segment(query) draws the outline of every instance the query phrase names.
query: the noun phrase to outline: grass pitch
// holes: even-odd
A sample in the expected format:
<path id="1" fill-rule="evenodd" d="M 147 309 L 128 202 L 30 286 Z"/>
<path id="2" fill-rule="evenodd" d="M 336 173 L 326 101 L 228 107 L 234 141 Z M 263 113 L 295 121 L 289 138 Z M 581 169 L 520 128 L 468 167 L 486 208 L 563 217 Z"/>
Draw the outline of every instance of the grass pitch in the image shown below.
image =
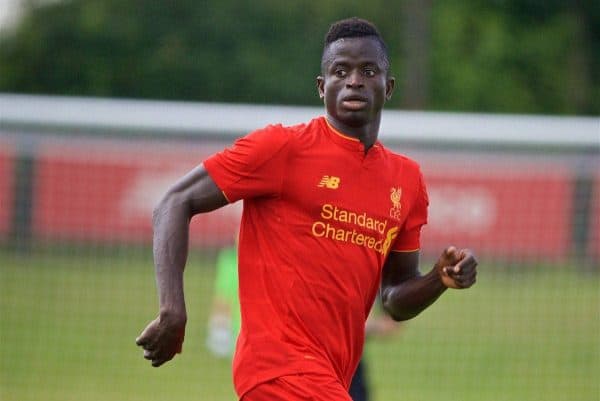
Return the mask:
<path id="1" fill-rule="evenodd" d="M 191 258 L 186 273 L 186 293 L 189 319 L 183 354 L 161 368 L 152 368 L 135 345 L 134 339 L 156 312 L 157 304 L 150 250 L 109 254 L 73 252 L 60 254 L 48 252 L 30 256 L 16 256 L 9 251 L 0 252 L 0 397 L 3 401 L 56 400 L 98 401 L 115 400 L 236 400 L 231 383 L 230 362 L 207 354 L 205 345 L 205 324 L 211 301 L 214 272 L 210 258 Z M 583 273 L 570 266 L 513 266 L 509 270 L 484 264 L 480 268 L 478 284 L 468 291 L 448 291 L 436 304 L 412 321 L 405 323 L 396 336 L 368 341 L 365 354 L 374 401 L 393 400 L 430 401 L 509 401 L 545 400 L 592 401 L 600 399 L 600 275 Z"/>

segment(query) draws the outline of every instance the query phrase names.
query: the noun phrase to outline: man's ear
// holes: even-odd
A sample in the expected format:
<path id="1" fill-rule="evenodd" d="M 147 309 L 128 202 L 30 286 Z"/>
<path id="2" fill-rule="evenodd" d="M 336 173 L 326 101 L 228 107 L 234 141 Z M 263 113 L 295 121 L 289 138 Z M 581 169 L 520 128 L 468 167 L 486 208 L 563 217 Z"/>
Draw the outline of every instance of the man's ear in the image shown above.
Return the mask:
<path id="1" fill-rule="evenodd" d="M 316 84 L 320 100 L 324 98 L 324 78 L 321 76 L 317 76 L 316 79 Z"/>
<path id="2" fill-rule="evenodd" d="M 389 77 L 387 78 L 386 87 L 386 100 L 388 101 L 391 99 L 393 91 L 394 91 L 395 83 L 395 78 L 393 77 Z"/>

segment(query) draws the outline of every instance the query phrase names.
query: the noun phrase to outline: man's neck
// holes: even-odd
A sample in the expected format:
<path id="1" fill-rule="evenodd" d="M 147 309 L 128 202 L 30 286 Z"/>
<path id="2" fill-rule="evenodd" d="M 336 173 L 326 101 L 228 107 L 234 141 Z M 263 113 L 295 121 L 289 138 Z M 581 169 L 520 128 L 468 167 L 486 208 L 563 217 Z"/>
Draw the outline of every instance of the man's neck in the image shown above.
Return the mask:
<path id="1" fill-rule="evenodd" d="M 380 120 L 373 121 L 364 125 L 358 126 L 350 126 L 342 123 L 328 116 L 326 117 L 330 125 L 338 131 L 347 136 L 352 137 L 357 139 L 364 145 L 365 153 L 376 143 L 378 136 Z"/>

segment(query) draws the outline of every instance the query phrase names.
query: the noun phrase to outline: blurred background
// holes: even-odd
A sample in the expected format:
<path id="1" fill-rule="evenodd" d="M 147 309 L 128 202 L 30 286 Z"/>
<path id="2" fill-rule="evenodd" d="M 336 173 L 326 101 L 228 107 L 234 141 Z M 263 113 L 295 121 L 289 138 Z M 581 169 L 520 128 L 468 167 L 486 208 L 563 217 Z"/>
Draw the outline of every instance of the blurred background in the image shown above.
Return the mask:
<path id="1" fill-rule="evenodd" d="M 240 203 L 194 218 L 186 280 L 189 321 L 183 355 L 158 370 L 150 368 L 133 340 L 158 311 L 151 251 L 151 210 L 162 193 L 177 178 L 238 137 L 272 122 L 298 123 L 324 113 L 315 90 L 323 38 L 331 22 L 355 15 L 374 21 L 387 42 L 397 89 L 383 116 L 381 142 L 421 162 L 430 193 L 430 222 L 423 232 L 423 271 L 449 242 L 474 249 L 480 258 L 479 282 L 467 292 L 448 292 L 427 311 L 384 338 L 368 338 L 364 356 L 372 400 L 600 401 L 600 23 L 600 3 L 592 1 L 493 0 L 441 1 L 233 1 L 1 0 L 0 5 L 0 399 L 9 401 L 46 400 L 234 400 L 229 357 L 207 346 L 216 293 L 216 260 L 221 249 L 233 245 Z"/>

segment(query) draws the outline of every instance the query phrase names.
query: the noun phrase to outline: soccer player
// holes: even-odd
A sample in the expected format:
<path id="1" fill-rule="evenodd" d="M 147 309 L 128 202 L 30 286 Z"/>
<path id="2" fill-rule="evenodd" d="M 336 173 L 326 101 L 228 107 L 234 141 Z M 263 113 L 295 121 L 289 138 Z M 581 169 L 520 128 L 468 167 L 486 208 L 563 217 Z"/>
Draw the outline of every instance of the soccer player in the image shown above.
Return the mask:
<path id="1" fill-rule="evenodd" d="M 426 275 L 419 272 L 420 228 L 427 222 L 427 191 L 417 162 L 388 150 L 377 140 L 382 110 L 394 89 L 386 47 L 376 27 L 367 21 L 354 18 L 333 23 L 326 36 L 321 63 L 321 75 L 316 78 L 318 92 L 325 105 L 325 115 L 293 127 L 273 125 L 260 129 L 235 142 L 233 146 L 213 155 L 174 184 L 154 210 L 154 258 L 159 300 L 158 317 L 149 323 L 136 341 L 153 366 L 160 366 L 181 351 L 187 318 L 183 289 L 183 275 L 188 249 L 188 224 L 194 214 L 208 212 L 239 200 L 244 201 L 239 240 L 239 291 L 242 322 L 233 364 L 234 385 L 241 401 L 285 400 L 350 401 L 347 389 L 363 350 L 365 322 L 378 291 L 384 308 L 397 321 L 414 318 L 449 288 L 468 288 L 475 283 L 477 262 L 471 251 L 449 246 Z"/>

